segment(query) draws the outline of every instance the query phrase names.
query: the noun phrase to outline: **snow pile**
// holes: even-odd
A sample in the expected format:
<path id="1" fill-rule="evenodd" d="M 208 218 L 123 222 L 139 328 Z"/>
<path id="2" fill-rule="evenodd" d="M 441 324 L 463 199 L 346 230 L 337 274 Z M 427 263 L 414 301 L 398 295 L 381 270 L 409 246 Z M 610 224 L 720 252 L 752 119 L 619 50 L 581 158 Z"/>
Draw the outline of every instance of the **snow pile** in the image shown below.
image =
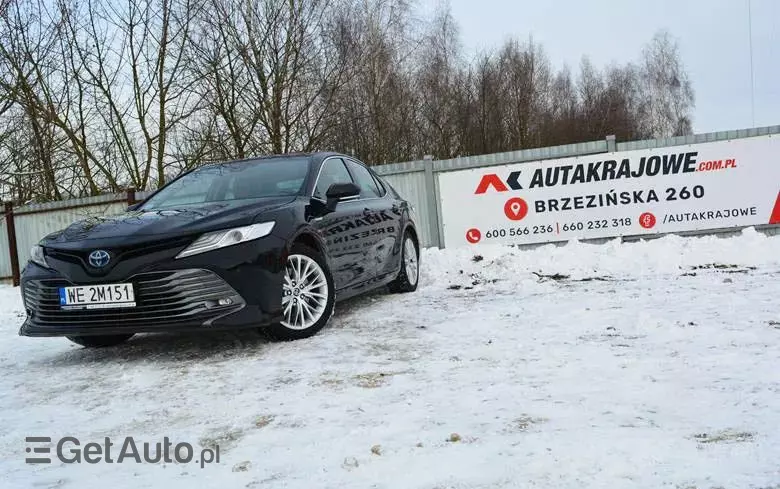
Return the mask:
<path id="1" fill-rule="evenodd" d="M 88 351 L 60 339 L 32 339 L 16 336 L 23 312 L 17 288 L 0 287 L 0 478 L 3 488 L 55 487 L 178 488 L 199 487 L 393 489 L 556 487 L 716 488 L 767 488 L 780 486 L 780 372 L 780 239 L 749 231 L 732 239 L 668 237 L 641 243 L 593 245 L 578 243 L 525 250 L 498 246 L 424 252 L 421 287 L 414 295 L 378 293 L 338 305 L 330 326 L 310 340 L 272 344 L 251 331 L 221 334 L 138 336 L 122 347 Z M 197 448 L 220 445 L 220 463 L 209 466 L 171 463 L 24 464 L 26 436 L 61 436 L 76 436 L 84 443 L 132 436 L 140 442 L 190 442 Z"/>
<path id="2" fill-rule="evenodd" d="M 619 278 L 660 276 L 707 266 L 738 266 L 745 267 L 774 266 L 780 264 L 780 238 L 767 236 L 747 227 L 738 237 L 720 238 L 715 236 L 685 237 L 670 235 L 656 239 L 622 243 L 619 238 L 604 244 L 583 243 L 575 240 L 561 246 L 551 244 L 529 249 L 523 249 L 502 245 L 485 245 L 477 247 L 462 247 L 450 250 L 426 249 L 421 258 L 423 283 L 438 286 L 461 282 L 459 275 L 478 274 L 488 280 L 498 279 L 521 282 L 535 273 L 549 275 L 562 274 L 574 279 L 605 277 Z"/>

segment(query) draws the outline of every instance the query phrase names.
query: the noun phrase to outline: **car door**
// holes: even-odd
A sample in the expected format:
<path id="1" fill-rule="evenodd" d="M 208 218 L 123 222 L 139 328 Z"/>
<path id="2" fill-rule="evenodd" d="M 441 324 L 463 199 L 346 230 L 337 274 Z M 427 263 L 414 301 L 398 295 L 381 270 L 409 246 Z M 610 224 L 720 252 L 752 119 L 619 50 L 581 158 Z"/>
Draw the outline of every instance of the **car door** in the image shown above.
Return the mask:
<path id="1" fill-rule="evenodd" d="M 384 228 L 386 233 L 390 238 L 387 242 L 393 246 L 392 251 L 387 254 L 387 259 L 380 265 L 379 274 L 390 273 L 397 273 L 401 265 L 401 249 L 405 223 L 409 217 L 409 207 L 407 202 L 399 198 L 396 192 L 389 189 L 387 182 L 385 182 L 373 171 L 371 171 L 381 195 L 384 209 L 390 208 L 390 212 L 383 211 L 383 218 L 386 224 Z"/>
<path id="2" fill-rule="evenodd" d="M 361 220 L 364 215 L 364 208 L 359 197 L 348 200 L 343 200 L 337 203 L 334 210 L 314 218 L 311 222 L 319 232 L 327 244 L 331 270 L 336 290 L 341 290 L 356 286 L 370 277 L 370 271 L 365 268 L 365 253 L 359 236 Z M 343 160 L 338 157 L 329 157 L 323 161 L 313 192 L 313 197 L 325 202 L 327 189 L 334 183 L 345 183 L 354 182 Z"/>
<path id="3" fill-rule="evenodd" d="M 354 181 L 361 190 L 361 203 L 363 212 L 361 238 L 363 247 L 365 251 L 366 269 L 370 271 L 371 279 L 378 279 L 387 274 L 396 271 L 398 267 L 392 265 L 394 248 L 399 235 L 400 217 L 394 208 L 392 200 L 386 198 L 386 191 L 377 181 L 367 167 L 353 159 L 346 159 L 346 163 Z"/>

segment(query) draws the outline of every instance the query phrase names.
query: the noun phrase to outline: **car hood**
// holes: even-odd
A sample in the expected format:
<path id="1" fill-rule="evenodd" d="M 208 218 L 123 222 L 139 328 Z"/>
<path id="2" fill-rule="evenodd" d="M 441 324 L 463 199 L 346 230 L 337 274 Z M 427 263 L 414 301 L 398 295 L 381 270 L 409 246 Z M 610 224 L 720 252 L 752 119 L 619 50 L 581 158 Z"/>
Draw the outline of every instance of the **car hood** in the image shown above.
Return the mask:
<path id="1" fill-rule="evenodd" d="M 277 209 L 294 201 L 296 197 L 288 196 L 248 200 L 217 202 L 163 209 L 130 211 L 116 215 L 87 218 L 76 222 L 64 229 L 46 236 L 41 242 L 44 246 L 67 249 L 81 247 L 84 241 L 89 241 L 92 246 L 97 241 L 103 246 L 125 246 L 148 241 L 200 234 L 209 231 L 251 224 L 259 214 Z"/>

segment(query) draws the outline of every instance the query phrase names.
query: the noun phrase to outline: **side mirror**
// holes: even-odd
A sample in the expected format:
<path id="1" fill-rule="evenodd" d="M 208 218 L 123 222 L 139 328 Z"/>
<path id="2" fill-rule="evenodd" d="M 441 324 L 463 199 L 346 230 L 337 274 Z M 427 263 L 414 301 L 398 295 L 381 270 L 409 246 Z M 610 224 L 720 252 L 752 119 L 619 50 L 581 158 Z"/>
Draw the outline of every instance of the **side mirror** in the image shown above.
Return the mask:
<path id="1" fill-rule="evenodd" d="M 328 209 L 333 210 L 338 202 L 346 199 L 359 197 L 360 193 L 360 188 L 352 182 L 348 183 L 334 183 L 326 190 L 327 205 Z"/>
<path id="2" fill-rule="evenodd" d="M 140 207 L 141 203 L 142 202 L 140 202 L 127 206 L 127 212 L 133 211 Z"/>

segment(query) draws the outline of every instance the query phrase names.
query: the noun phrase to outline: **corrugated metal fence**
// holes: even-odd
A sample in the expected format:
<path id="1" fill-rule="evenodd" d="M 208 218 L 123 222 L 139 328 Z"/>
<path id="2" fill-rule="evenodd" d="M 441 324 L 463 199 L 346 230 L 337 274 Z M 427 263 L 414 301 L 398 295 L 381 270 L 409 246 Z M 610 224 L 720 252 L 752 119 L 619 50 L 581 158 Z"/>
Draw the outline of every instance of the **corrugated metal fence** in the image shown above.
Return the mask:
<path id="1" fill-rule="evenodd" d="M 10 278 L 12 274 L 12 268 L 8 243 L 9 243 L 8 236 L 6 218 L 4 214 L 0 216 L 0 279 Z"/>
<path id="2" fill-rule="evenodd" d="M 401 195 L 412 203 L 417 212 L 421 244 L 425 247 L 440 247 L 442 243 L 441 214 L 437 173 L 479 167 L 494 166 L 611 152 L 683 145 L 775 134 L 780 134 L 780 126 L 764 127 L 631 142 L 617 142 L 613 136 L 599 141 L 443 160 L 428 159 L 384 165 L 374 167 Z M 16 230 L 16 247 L 19 265 L 27 262 L 30 248 L 44 236 L 62 228 L 77 220 L 92 216 L 112 214 L 122 212 L 130 202 L 144 199 L 150 192 L 129 192 L 126 194 L 113 194 L 40 204 L 28 205 L 13 209 L 13 219 Z M 7 211 L 0 219 L 0 278 L 11 278 L 13 271 L 8 230 L 9 215 Z"/>
<path id="3" fill-rule="evenodd" d="M 146 197 L 152 192 L 139 192 L 130 191 L 120 194 L 111 194 L 38 204 L 34 204 L 17 207 L 12 210 L 13 223 L 15 228 L 14 239 L 9 240 L 8 222 L 11 217 L 7 211 L 1 216 L 2 222 L 0 229 L 0 279 L 8 279 L 13 277 L 13 266 L 10 249 L 10 241 L 15 241 L 19 265 L 23 267 L 29 258 L 29 250 L 43 237 L 51 233 L 64 228 L 78 220 L 94 216 L 117 214 L 123 212 L 129 204 Z"/>

